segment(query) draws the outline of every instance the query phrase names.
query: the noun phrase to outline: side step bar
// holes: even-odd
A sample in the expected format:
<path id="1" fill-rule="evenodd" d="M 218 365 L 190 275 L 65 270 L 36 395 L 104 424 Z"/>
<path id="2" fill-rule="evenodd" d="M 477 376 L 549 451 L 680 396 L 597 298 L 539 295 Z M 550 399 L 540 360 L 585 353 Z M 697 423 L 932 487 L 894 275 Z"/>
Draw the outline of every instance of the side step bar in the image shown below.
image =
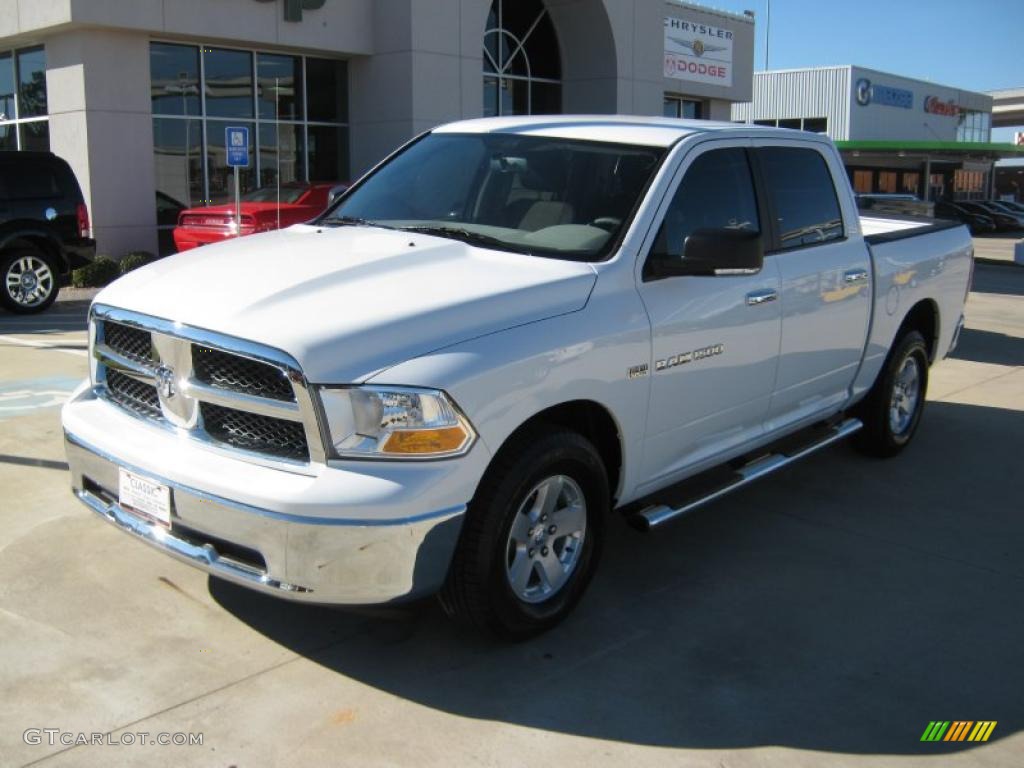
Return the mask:
<path id="1" fill-rule="evenodd" d="M 648 531 L 669 521 L 683 516 L 729 493 L 747 485 L 821 449 L 847 437 L 861 429 L 863 425 L 859 419 L 848 418 L 830 429 L 811 443 L 802 445 L 794 450 L 767 454 L 736 470 L 728 483 L 676 507 L 658 504 L 645 507 L 629 517 L 630 525 L 642 531 Z"/>

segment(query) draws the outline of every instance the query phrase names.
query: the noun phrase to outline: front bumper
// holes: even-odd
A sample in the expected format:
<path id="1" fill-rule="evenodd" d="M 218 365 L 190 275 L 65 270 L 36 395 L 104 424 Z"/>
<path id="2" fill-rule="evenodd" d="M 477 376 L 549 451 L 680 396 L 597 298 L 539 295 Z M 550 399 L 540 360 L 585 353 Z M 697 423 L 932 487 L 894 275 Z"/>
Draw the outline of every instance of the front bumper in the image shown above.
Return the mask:
<path id="1" fill-rule="evenodd" d="M 457 542 L 466 502 L 446 503 L 471 497 L 470 481 L 484 457 L 472 458 L 476 450 L 459 460 L 387 467 L 365 461 L 361 467 L 320 466 L 309 476 L 256 465 L 179 440 L 175 434 L 149 425 L 80 390 L 64 408 L 65 443 L 73 491 L 90 509 L 121 530 L 178 559 L 228 581 L 291 600 L 338 605 L 378 604 L 420 597 L 437 591 L 442 585 Z M 171 488 L 172 517 L 170 530 L 128 512 L 118 504 L 119 467 L 148 477 Z"/>

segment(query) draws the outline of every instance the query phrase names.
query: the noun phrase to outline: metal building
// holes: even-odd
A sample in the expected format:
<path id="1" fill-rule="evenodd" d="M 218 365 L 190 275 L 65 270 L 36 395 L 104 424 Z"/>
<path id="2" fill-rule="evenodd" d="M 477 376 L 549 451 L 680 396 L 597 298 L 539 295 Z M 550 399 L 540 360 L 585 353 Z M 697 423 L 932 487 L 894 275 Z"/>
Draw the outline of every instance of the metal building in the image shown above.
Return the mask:
<path id="1" fill-rule="evenodd" d="M 841 150 L 854 190 L 861 193 L 912 194 L 927 201 L 991 198 L 994 160 L 1017 153 L 1010 145 L 991 143 L 992 96 L 851 65 L 829 67 L 755 73 L 753 102 L 732 105 L 732 119 L 736 121 L 828 133 Z"/>

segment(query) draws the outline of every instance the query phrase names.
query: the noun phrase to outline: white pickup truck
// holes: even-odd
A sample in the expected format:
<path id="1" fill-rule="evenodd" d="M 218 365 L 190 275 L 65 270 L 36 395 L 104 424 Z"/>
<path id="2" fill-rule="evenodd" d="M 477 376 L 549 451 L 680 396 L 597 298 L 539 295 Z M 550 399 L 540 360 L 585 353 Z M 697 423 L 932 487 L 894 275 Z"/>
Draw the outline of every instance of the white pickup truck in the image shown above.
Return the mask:
<path id="1" fill-rule="evenodd" d="M 509 638 L 546 630 L 572 610 L 595 570 L 612 513 L 649 530 L 853 432 L 864 450 L 887 457 L 908 444 L 921 418 L 930 367 L 956 345 L 972 270 L 972 243 L 965 227 L 949 223 L 859 218 L 840 158 L 827 137 L 744 125 L 617 116 L 475 119 L 443 126 L 414 139 L 366 175 L 314 222 L 198 249 L 132 272 L 97 295 L 90 316 L 91 374 L 62 411 L 73 490 L 88 507 L 129 534 L 218 577 L 288 599 L 330 604 L 381 603 L 438 593 L 447 612 Z"/>

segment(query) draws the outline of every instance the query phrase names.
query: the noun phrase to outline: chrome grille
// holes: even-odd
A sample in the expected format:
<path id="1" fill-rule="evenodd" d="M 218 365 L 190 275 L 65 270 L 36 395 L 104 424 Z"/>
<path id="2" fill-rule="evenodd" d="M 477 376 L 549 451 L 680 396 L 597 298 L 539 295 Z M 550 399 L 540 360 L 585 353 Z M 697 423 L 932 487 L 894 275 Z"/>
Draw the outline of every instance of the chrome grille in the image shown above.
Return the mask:
<path id="1" fill-rule="evenodd" d="M 207 433 L 213 439 L 238 448 L 266 453 L 290 459 L 308 460 L 308 450 L 305 433 L 302 424 L 204 403 L 201 407 L 202 419 Z"/>
<path id="2" fill-rule="evenodd" d="M 93 308 L 92 373 L 96 394 L 137 417 L 143 417 L 218 448 L 234 452 L 250 461 L 278 465 L 327 460 L 314 406 L 305 381 L 294 360 L 275 349 L 127 311 L 98 305 Z"/>
<path id="3" fill-rule="evenodd" d="M 104 340 L 106 345 L 115 352 L 131 360 L 149 362 L 152 358 L 152 339 L 151 332 L 118 323 L 111 322 L 104 325 Z"/>
<path id="4" fill-rule="evenodd" d="M 282 370 L 271 365 L 207 347 L 193 345 L 192 352 L 194 372 L 197 380 L 215 387 L 290 402 L 295 402 L 294 392 L 290 382 Z"/>
<path id="5" fill-rule="evenodd" d="M 106 380 L 110 398 L 123 407 L 138 415 L 150 418 L 162 418 L 158 394 L 155 386 L 135 379 L 116 370 L 108 370 Z"/>

